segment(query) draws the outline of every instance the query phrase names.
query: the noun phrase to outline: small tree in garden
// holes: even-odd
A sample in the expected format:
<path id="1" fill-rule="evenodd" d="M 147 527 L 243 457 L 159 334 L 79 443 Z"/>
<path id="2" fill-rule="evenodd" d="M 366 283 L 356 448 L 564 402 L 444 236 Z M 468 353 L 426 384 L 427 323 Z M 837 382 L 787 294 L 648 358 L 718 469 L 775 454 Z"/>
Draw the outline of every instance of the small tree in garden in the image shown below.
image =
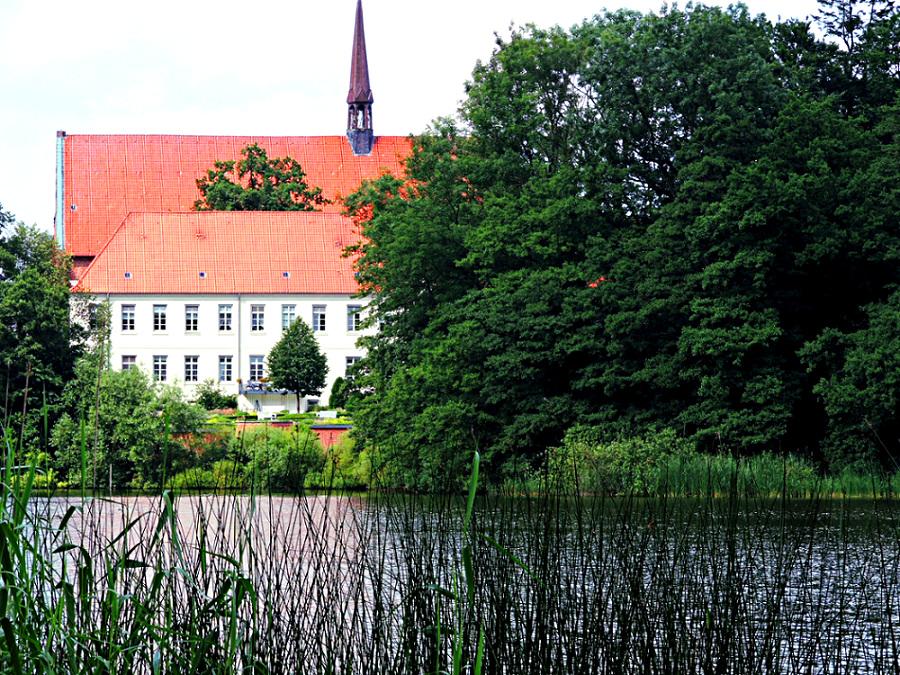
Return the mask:
<path id="1" fill-rule="evenodd" d="M 310 327 L 303 320 L 298 318 L 289 327 L 267 357 L 267 365 L 270 381 L 274 387 L 295 393 L 297 400 L 297 410 L 300 411 L 300 398 L 309 395 L 319 395 L 326 384 L 327 362 Z"/>

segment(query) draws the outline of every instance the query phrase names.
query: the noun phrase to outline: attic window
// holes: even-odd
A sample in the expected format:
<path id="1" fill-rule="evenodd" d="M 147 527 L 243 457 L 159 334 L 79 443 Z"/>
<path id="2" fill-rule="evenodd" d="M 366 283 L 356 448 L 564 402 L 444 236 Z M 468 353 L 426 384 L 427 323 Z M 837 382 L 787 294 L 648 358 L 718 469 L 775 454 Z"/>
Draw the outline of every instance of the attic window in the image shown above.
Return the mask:
<path id="1" fill-rule="evenodd" d="M 199 276 L 202 280 L 203 279 L 207 278 L 207 273 L 203 271 L 201 271 L 199 272 Z"/>
<path id="2" fill-rule="evenodd" d="M 130 272 L 125 272 L 124 274 L 124 278 L 127 279 L 131 279 L 132 277 L 132 273 Z"/>
<path id="3" fill-rule="evenodd" d="M 290 278 L 290 272 L 283 272 L 282 274 L 283 278 Z"/>

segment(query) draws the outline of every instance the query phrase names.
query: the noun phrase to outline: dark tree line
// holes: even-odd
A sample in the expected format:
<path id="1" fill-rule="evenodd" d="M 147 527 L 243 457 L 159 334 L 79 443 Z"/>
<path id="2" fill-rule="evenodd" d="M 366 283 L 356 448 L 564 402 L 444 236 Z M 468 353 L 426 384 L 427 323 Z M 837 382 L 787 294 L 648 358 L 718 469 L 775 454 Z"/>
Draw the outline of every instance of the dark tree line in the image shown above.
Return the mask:
<path id="1" fill-rule="evenodd" d="M 766 450 L 802 452 L 832 469 L 873 461 L 888 462 L 900 449 L 900 221 L 900 14 L 891 3 L 827 0 L 817 19 L 821 39 L 807 20 L 771 24 L 740 5 L 725 9 L 697 6 L 645 15 L 627 10 L 601 14 L 569 30 L 526 27 L 499 41 L 490 61 L 476 65 L 458 120 L 440 120 L 416 142 L 403 179 L 388 175 L 369 182 L 346 201 L 368 239 L 354 251 L 363 291 L 372 297 L 380 334 L 368 340 L 367 376 L 356 381 L 365 396 L 355 409 L 359 433 L 396 471 L 394 480 L 410 485 L 432 485 L 477 446 L 492 456 L 495 469 L 511 459 L 537 458 L 574 426 L 589 426 L 615 439 L 671 428 L 703 449 L 750 453 Z"/>
<path id="2" fill-rule="evenodd" d="M 11 448 L 31 451 L 47 447 L 48 429 L 62 409 L 61 395 L 64 385 L 73 375 L 74 363 L 80 352 L 84 334 L 79 324 L 73 322 L 70 313 L 69 281 L 71 268 L 68 258 L 58 250 L 51 235 L 20 223 L 0 206 L 0 388 L 0 428 L 8 433 L 5 442 Z"/>

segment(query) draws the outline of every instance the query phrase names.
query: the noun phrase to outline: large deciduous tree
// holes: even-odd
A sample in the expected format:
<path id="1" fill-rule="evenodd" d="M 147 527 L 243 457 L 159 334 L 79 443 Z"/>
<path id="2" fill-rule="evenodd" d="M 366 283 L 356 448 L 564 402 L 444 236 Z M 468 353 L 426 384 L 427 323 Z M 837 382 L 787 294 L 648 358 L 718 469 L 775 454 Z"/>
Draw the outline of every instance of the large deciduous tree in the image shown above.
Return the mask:
<path id="1" fill-rule="evenodd" d="M 900 282 L 900 209 L 896 158 L 900 80 L 889 39 L 899 13 L 877 3 L 878 18 L 858 27 L 853 51 L 817 38 L 806 22 L 773 25 L 739 5 L 726 10 L 699 6 L 646 15 L 627 11 L 601 14 L 570 31 L 523 28 L 499 43 L 490 61 L 476 66 L 459 122 L 440 121 L 416 142 L 403 179 L 387 176 L 369 182 L 347 200 L 347 209 L 361 221 L 365 239 L 353 249 L 363 292 L 370 296 L 379 334 L 366 340 L 366 397 L 356 408 L 357 431 L 396 471 L 395 481 L 422 487 L 460 469 L 456 462 L 476 445 L 494 460 L 539 455 L 574 425 L 593 425 L 612 436 L 672 427 L 701 447 L 747 452 L 771 449 L 800 450 L 842 466 L 840 437 L 883 437 L 897 420 L 900 391 L 872 360 L 858 361 L 863 346 L 883 336 L 887 363 L 896 357 L 889 317 L 898 317 L 892 291 Z M 892 393 L 875 404 L 879 385 Z M 861 459 L 878 456 L 873 443 Z"/>
<path id="2" fill-rule="evenodd" d="M 273 387 L 294 393 L 297 400 L 297 408 L 299 412 L 301 398 L 310 395 L 319 395 L 326 385 L 327 360 L 320 348 L 311 328 L 303 320 L 298 318 L 288 328 L 267 356 L 268 376 Z"/>
<path id="3" fill-rule="evenodd" d="M 216 161 L 214 170 L 207 170 L 206 176 L 199 178 L 196 182 L 202 196 L 194 204 L 194 210 L 251 211 L 315 211 L 318 207 L 328 203 L 319 187 L 309 185 L 301 165 L 292 158 L 268 158 L 266 150 L 255 143 L 242 149 L 243 160 Z"/>

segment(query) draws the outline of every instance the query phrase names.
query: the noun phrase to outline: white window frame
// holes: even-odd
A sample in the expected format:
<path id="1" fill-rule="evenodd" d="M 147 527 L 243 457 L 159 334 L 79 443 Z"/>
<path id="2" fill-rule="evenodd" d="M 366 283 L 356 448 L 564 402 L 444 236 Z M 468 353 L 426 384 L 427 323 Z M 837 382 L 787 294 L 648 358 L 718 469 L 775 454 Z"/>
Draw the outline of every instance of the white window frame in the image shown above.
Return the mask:
<path id="1" fill-rule="evenodd" d="M 347 305 L 347 332 L 356 332 L 360 330 L 360 326 L 362 319 L 361 315 L 362 307 L 361 305 Z"/>
<path id="2" fill-rule="evenodd" d="M 167 355 L 153 355 L 153 381 L 166 382 L 167 380 Z"/>
<path id="3" fill-rule="evenodd" d="M 199 371 L 198 364 L 200 358 L 196 355 L 186 355 L 184 358 L 184 382 L 195 382 L 199 381 L 198 375 Z"/>
<path id="4" fill-rule="evenodd" d="M 121 323 L 123 332 L 135 332 L 135 320 L 136 306 L 133 304 L 123 305 L 121 307 Z"/>
<path id="5" fill-rule="evenodd" d="M 296 304 L 282 304 L 282 331 L 286 330 L 296 319 Z"/>
<path id="6" fill-rule="evenodd" d="M 233 382 L 233 357 L 230 355 L 219 355 L 219 382 Z"/>
<path id="7" fill-rule="evenodd" d="M 167 304 L 153 304 L 153 332 L 166 332 L 167 328 Z"/>
<path id="8" fill-rule="evenodd" d="M 361 360 L 362 356 L 346 356 L 345 359 L 345 369 L 344 376 L 346 377 L 349 373 L 350 368 L 356 363 Z"/>
<path id="9" fill-rule="evenodd" d="M 233 304 L 219 304 L 219 332 L 230 332 L 232 329 Z"/>
<path id="10" fill-rule="evenodd" d="M 261 332 L 265 330 L 265 305 L 261 304 L 251 305 L 251 332 Z"/>
<path id="11" fill-rule="evenodd" d="M 260 355 L 251 355 L 249 358 L 249 365 L 250 381 L 259 381 L 265 377 L 264 366 L 264 356 Z"/>
<path id="12" fill-rule="evenodd" d="M 137 362 L 136 355 L 123 355 L 121 358 L 121 369 L 123 372 L 137 367 Z"/>
<path id="13" fill-rule="evenodd" d="M 313 305 L 312 310 L 312 329 L 316 332 L 324 332 L 326 329 L 326 305 Z"/>
<path id="14" fill-rule="evenodd" d="M 195 304 L 185 305 L 185 332 L 199 332 L 199 305 Z"/>

